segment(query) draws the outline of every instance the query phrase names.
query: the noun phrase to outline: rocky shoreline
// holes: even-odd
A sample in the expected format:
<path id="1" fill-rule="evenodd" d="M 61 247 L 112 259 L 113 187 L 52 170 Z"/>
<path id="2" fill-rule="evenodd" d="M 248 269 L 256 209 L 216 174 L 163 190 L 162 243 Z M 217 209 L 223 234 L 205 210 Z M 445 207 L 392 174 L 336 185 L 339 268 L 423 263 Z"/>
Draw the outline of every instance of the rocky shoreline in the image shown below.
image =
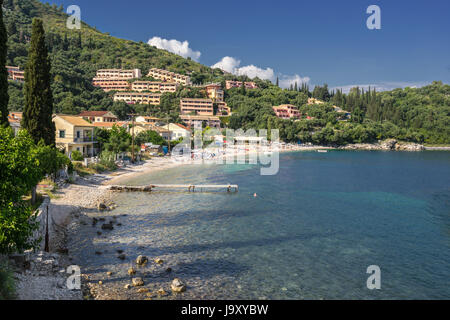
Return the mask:
<path id="1" fill-rule="evenodd" d="M 377 143 L 370 144 L 368 143 L 354 144 L 350 144 L 343 146 L 338 147 L 337 149 L 346 150 L 369 150 L 392 151 L 423 151 L 427 149 L 423 145 L 414 143 L 402 143 L 394 139 L 387 139 L 389 140 L 380 141 Z"/>
<path id="2" fill-rule="evenodd" d="M 89 279 L 87 275 L 81 273 L 82 290 L 68 290 L 66 284 L 67 279 L 70 275 L 66 268 L 73 264 L 70 250 L 67 246 L 67 227 L 72 223 L 86 225 L 90 220 L 85 213 L 89 212 L 108 211 L 114 209 L 114 204 L 111 199 L 114 193 L 106 187 L 109 182 L 131 176 L 139 173 L 168 168 L 174 166 L 166 159 L 156 159 L 140 165 L 128 167 L 112 173 L 98 174 L 86 177 L 78 177 L 73 184 L 61 184 L 51 200 L 44 201 L 45 208 L 41 205 L 41 222 L 46 220 L 48 205 L 49 227 L 49 252 L 44 252 L 43 240 L 40 247 L 40 251 L 35 252 L 29 250 L 22 254 L 15 254 L 8 257 L 14 272 L 16 291 L 16 299 L 21 300 L 79 300 L 92 296 L 88 285 Z M 39 235 L 43 238 L 42 229 Z"/>

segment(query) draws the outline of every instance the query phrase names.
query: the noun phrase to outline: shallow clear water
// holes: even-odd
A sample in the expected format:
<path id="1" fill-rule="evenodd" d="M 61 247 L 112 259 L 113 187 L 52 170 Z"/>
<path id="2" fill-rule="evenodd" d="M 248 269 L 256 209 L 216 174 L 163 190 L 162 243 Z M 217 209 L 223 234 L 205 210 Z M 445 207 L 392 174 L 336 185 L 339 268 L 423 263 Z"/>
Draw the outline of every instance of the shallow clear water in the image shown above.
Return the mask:
<path id="1" fill-rule="evenodd" d="M 130 281 L 125 271 L 139 253 L 165 260 L 163 267 L 151 263 L 142 273 L 150 290 L 162 286 L 169 290 L 170 278 L 179 277 L 189 284 L 184 298 L 261 299 L 450 299 L 450 152 L 364 152 L 332 151 L 327 153 L 299 152 L 281 154 L 279 174 L 272 176 L 259 176 L 259 167 L 254 165 L 191 165 L 134 178 L 127 183 L 133 185 L 155 183 L 192 183 L 239 184 L 239 192 L 230 194 L 217 192 L 201 193 L 176 192 L 118 193 L 114 201 L 120 206 L 112 212 L 103 215 L 116 216 L 123 225 L 101 235 L 95 234 L 99 227 L 77 226 L 70 237 L 76 262 L 95 279 L 103 279 L 107 269 L 116 272 L 104 285 L 117 289 Z M 381 290 L 369 290 L 366 286 L 368 265 L 378 265 L 381 269 Z M 114 250 L 123 249 L 128 257 L 125 261 L 118 260 Z M 129 297 L 138 299 L 142 297 L 128 293 Z M 95 255 L 96 250 L 105 251 L 102 255 Z M 171 273 L 164 272 L 167 267 L 174 269 Z M 98 212 L 90 216 L 102 216 Z"/>

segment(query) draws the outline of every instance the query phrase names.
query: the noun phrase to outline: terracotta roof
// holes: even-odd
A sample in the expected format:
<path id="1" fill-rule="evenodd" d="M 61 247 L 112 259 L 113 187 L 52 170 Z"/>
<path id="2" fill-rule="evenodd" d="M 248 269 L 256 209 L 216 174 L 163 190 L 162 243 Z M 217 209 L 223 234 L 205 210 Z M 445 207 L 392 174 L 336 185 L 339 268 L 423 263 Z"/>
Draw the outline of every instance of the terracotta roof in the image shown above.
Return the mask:
<path id="1" fill-rule="evenodd" d="M 84 111 L 80 113 L 79 116 L 103 116 L 108 113 L 110 112 L 108 111 Z"/>
<path id="2" fill-rule="evenodd" d="M 92 124 L 96 127 L 106 127 L 111 128 L 115 125 L 119 127 L 124 125 L 128 123 L 126 122 L 95 122 Z"/>
<path id="3" fill-rule="evenodd" d="M 192 131 L 190 129 L 183 125 L 178 123 L 175 123 L 175 125 L 179 126 L 179 127 L 188 131 Z"/>
<path id="4" fill-rule="evenodd" d="M 93 127 L 95 126 L 82 118 L 78 116 L 59 115 L 56 115 L 56 117 L 59 117 L 66 121 L 75 126 Z"/>

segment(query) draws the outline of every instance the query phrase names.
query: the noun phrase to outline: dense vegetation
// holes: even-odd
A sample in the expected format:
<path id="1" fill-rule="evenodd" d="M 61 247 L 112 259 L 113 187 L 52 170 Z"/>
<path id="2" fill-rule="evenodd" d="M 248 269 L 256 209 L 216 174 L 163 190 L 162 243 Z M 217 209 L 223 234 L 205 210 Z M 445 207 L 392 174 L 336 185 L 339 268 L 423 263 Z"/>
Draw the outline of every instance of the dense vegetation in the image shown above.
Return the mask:
<path id="1" fill-rule="evenodd" d="M 268 81 L 252 79 L 258 83 L 259 89 L 249 90 L 234 88 L 225 92 L 225 99 L 234 113 L 233 117 L 223 119 L 230 127 L 279 129 L 282 140 L 294 142 L 300 141 L 327 144 L 341 144 L 359 142 L 373 142 L 379 139 L 392 138 L 414 142 L 436 144 L 450 144 L 450 86 L 437 82 L 422 88 L 397 89 L 389 92 L 364 91 L 356 87 L 345 95 L 341 91 L 331 92 L 327 86 L 316 86 L 311 92 L 306 85 L 296 84 L 289 89 L 282 89 Z M 68 30 L 65 25 L 67 17 L 63 9 L 33 0 L 5 0 L 5 22 L 9 36 L 7 64 L 25 66 L 31 31 L 31 18 L 36 17 L 44 18 L 47 44 L 52 66 L 52 84 L 55 112 L 76 114 L 83 110 L 110 110 L 125 120 L 130 111 L 164 118 L 169 117 L 171 121 L 179 121 L 179 99 L 183 97 L 198 97 L 203 95 L 198 89 L 181 88 L 175 93 L 164 93 L 159 106 L 133 105 L 112 101 L 112 95 L 92 86 L 91 80 L 98 68 L 140 68 L 144 74 L 151 67 L 162 68 L 183 74 L 189 74 L 194 83 L 223 82 L 228 79 L 251 80 L 244 76 L 237 77 L 153 47 L 141 42 L 128 41 L 112 37 L 83 23 L 81 30 Z M 299 121 L 282 120 L 275 117 L 271 106 L 289 103 L 298 106 L 304 117 Z M 21 84 L 10 82 L 9 91 L 10 99 L 9 110 L 22 110 L 24 104 Z M 347 120 L 332 107 L 337 106 L 352 113 L 351 119 Z M 318 105 L 306 105 L 307 97 L 314 97 L 326 103 Z"/>

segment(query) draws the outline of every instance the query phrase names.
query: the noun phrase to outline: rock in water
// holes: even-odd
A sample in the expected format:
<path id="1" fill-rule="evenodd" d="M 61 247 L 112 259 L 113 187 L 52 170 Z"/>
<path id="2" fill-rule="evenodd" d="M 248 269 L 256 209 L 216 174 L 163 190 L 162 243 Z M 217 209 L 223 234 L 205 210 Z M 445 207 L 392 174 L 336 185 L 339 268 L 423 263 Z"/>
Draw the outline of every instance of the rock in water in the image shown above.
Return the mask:
<path id="1" fill-rule="evenodd" d="M 148 258 L 146 256 L 140 255 L 139 255 L 136 260 L 136 264 L 141 265 L 143 265 L 147 263 L 148 262 Z"/>
<path id="2" fill-rule="evenodd" d="M 162 288 L 160 288 L 157 292 L 157 294 L 161 296 L 165 296 L 168 295 L 166 291 Z"/>
<path id="3" fill-rule="evenodd" d="M 112 223 L 106 223 L 104 224 L 103 224 L 101 228 L 104 230 L 113 230 L 113 226 Z"/>
<path id="4" fill-rule="evenodd" d="M 131 267 L 131 268 L 128 269 L 128 273 L 129 275 L 133 275 L 136 274 L 136 270 L 135 269 Z"/>
<path id="5" fill-rule="evenodd" d="M 121 253 L 123 254 L 119 254 L 118 257 L 119 259 L 124 260 L 126 258 L 125 254 Z"/>
<path id="6" fill-rule="evenodd" d="M 180 280 L 181 279 L 175 278 L 172 283 L 171 286 L 172 291 L 177 293 L 184 292 L 186 289 L 186 285 Z"/>
<path id="7" fill-rule="evenodd" d="M 142 278 L 138 277 L 137 278 L 133 278 L 132 281 L 132 285 L 136 287 L 139 286 L 143 286 L 144 284 L 144 282 Z"/>
<path id="8" fill-rule="evenodd" d="M 158 258 L 154 259 L 155 263 L 160 264 L 161 264 L 165 261 L 161 260 L 163 259 Z"/>
<path id="9" fill-rule="evenodd" d="M 101 211 L 106 210 L 108 208 L 105 203 L 101 202 L 98 204 L 98 210 Z"/>

